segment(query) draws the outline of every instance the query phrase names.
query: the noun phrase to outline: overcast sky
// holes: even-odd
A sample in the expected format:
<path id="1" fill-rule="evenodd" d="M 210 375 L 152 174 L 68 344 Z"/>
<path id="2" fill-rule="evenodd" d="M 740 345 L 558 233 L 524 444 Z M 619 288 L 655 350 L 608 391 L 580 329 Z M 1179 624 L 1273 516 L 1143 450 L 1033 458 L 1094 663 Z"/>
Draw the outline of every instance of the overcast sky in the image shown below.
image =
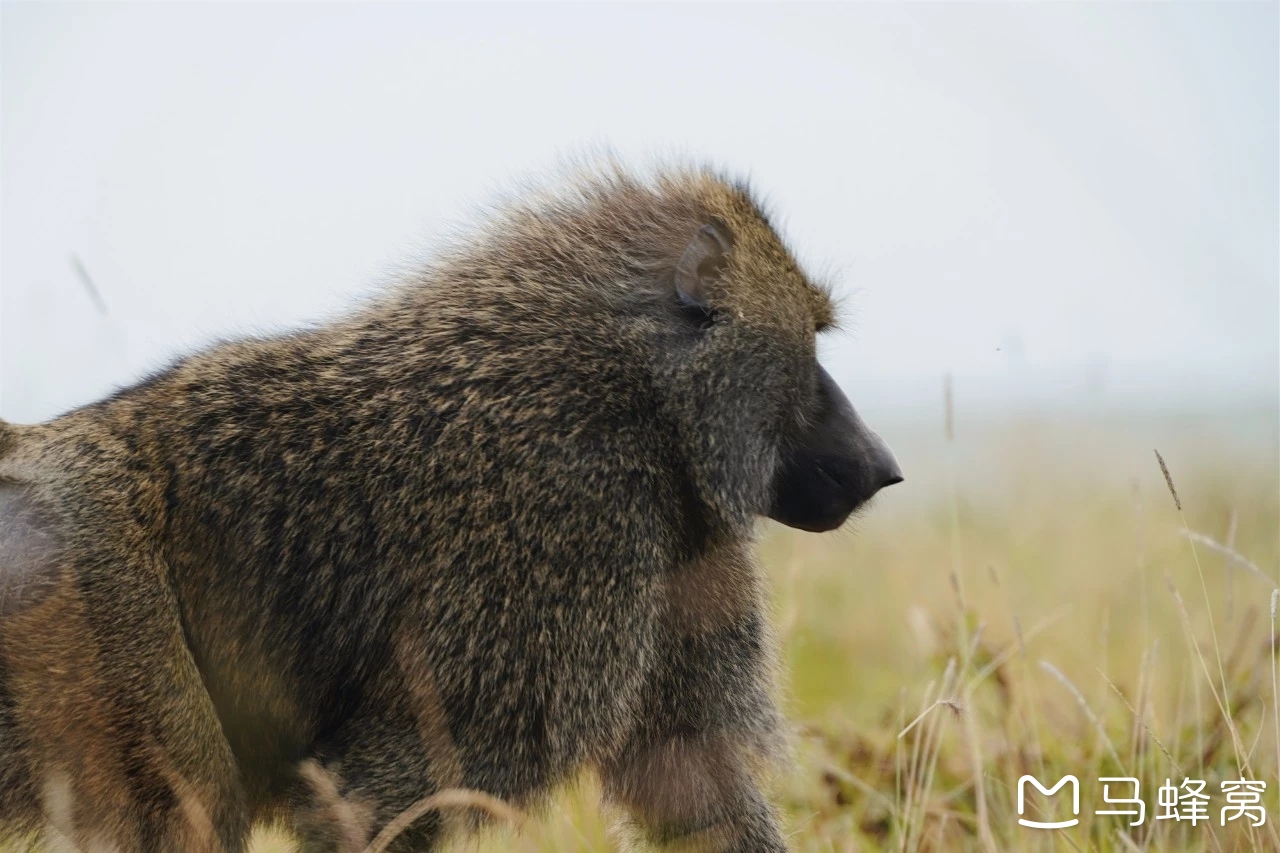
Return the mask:
<path id="1" fill-rule="evenodd" d="M 606 145 L 635 163 L 674 154 L 746 174 L 778 213 L 803 262 L 834 279 L 848 309 L 849 332 L 826 344 L 823 357 L 854 398 L 886 410 L 935 398 L 942 374 L 954 373 L 959 391 L 1007 400 L 1055 395 L 1111 401 L 1242 396 L 1276 402 L 1280 355 L 1278 7 L 1276 3 L 977 5 L 450 5 L 4 3 L 0 40 L 0 417 L 36 421 L 97 397 L 216 337 L 284 328 L 334 314 L 429 251 L 433 239 L 518 179 L 548 174 L 564 156 Z M 80 258 L 108 310 L 94 306 L 69 257 Z"/>

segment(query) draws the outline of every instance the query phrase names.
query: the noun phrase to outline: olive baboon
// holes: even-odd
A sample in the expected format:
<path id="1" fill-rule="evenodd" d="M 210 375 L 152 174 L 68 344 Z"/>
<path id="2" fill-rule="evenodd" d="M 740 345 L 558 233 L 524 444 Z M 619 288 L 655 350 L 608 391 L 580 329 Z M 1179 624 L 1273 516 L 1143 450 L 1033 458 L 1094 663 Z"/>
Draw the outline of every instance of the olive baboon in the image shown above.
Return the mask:
<path id="1" fill-rule="evenodd" d="M 861 421 L 815 357 L 815 334 L 833 322 L 829 296 L 805 277 L 745 187 L 697 169 L 639 178 L 611 168 L 574 181 L 566 193 L 515 203 L 416 277 L 338 322 L 282 336 L 225 343 L 186 358 L 140 383 L 39 426 L 0 425 L 0 830 L 15 835 L 53 824 L 78 843 L 124 850 L 243 850 L 252 824 L 284 820 L 309 851 L 346 850 L 349 840 L 299 768 L 323 768 L 365 838 L 432 790 L 468 787 L 523 805 L 586 766 L 596 770 L 634 837 L 711 849 L 766 852 L 786 849 L 758 776 L 783 743 L 773 693 L 771 641 L 751 546 L 758 516 L 807 530 L 830 530 L 901 473 L 886 446 Z M 445 833 L 446 817 L 432 811 L 397 839 L 395 850 L 428 849 Z"/>

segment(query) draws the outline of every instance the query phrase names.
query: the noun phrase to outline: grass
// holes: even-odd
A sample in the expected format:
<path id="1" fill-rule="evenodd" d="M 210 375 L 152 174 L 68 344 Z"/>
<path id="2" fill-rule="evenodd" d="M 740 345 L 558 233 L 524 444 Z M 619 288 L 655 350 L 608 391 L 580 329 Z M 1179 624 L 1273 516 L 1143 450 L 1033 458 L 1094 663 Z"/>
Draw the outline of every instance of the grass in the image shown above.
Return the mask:
<path id="1" fill-rule="evenodd" d="M 959 420 L 949 438 L 944 428 L 881 429 L 898 450 L 907 478 L 850 528 L 819 537 L 770 526 L 761 537 L 762 562 L 774 584 L 775 613 L 788 675 L 784 703 L 795 732 L 795 762 L 773 785 L 795 851 L 1236 851 L 1280 850 L 1280 752 L 1274 591 L 1280 581 L 1280 457 L 1275 410 L 1209 418 L 1034 419 L 984 424 Z M 613 851 L 595 780 L 584 776 L 516 830 L 501 825 L 451 845 L 455 851 Z M 1080 781 L 1079 825 L 1057 831 L 1019 826 L 1016 782 L 1029 773 L 1049 787 L 1068 773 Z M 1223 780 L 1264 780 L 1267 823 L 1256 829 L 1244 818 L 1220 826 Z M 1156 820 L 1158 786 L 1205 780 L 1209 821 Z M 1130 817 L 1106 816 L 1100 777 L 1137 777 L 1146 812 L 1142 825 L 1129 827 Z M 1030 790 L 1024 818 L 1049 821 L 1070 818 L 1067 790 L 1050 799 Z M 264 831 L 254 853 L 286 853 L 289 840 Z"/>

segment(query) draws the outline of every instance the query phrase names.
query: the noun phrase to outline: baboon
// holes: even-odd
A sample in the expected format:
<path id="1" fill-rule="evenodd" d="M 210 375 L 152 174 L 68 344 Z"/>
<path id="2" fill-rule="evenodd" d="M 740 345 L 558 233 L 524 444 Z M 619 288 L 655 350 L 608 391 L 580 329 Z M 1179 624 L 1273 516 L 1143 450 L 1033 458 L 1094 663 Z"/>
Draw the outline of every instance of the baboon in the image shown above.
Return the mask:
<path id="1" fill-rule="evenodd" d="M 896 461 L 815 358 L 816 335 L 834 322 L 830 294 L 804 274 L 745 185 L 695 167 L 637 174 L 610 165 L 507 205 L 419 272 L 340 319 L 292 333 L 216 344 L 106 398 L 39 425 L 0 425 L 0 833 L 18 837 L 52 827 L 83 849 L 244 851 L 251 827 L 267 820 L 289 825 L 307 852 L 354 849 L 422 797 L 447 788 L 473 789 L 524 807 L 586 768 L 597 772 L 624 841 L 730 851 L 786 850 L 762 775 L 787 750 L 776 702 L 774 652 L 753 540 L 761 516 L 807 531 L 833 530 L 882 487 L 902 480 Z M 412 823 L 390 849 L 425 850 L 474 819 L 432 810 Z M 331 780 L 327 799 L 307 776 Z"/>

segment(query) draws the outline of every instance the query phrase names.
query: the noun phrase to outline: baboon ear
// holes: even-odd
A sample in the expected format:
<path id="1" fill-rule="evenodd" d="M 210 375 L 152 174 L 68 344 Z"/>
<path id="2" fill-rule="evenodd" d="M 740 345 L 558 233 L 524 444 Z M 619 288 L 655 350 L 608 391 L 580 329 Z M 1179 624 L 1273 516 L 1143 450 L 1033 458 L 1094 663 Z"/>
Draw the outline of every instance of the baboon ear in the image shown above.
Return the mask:
<path id="1" fill-rule="evenodd" d="M 685 305 L 707 308 L 709 303 L 709 284 L 720 275 L 727 263 L 727 256 L 731 246 L 727 231 L 717 224 L 711 223 L 702 226 L 689 242 L 677 264 L 675 274 L 675 288 L 678 296 Z"/>

